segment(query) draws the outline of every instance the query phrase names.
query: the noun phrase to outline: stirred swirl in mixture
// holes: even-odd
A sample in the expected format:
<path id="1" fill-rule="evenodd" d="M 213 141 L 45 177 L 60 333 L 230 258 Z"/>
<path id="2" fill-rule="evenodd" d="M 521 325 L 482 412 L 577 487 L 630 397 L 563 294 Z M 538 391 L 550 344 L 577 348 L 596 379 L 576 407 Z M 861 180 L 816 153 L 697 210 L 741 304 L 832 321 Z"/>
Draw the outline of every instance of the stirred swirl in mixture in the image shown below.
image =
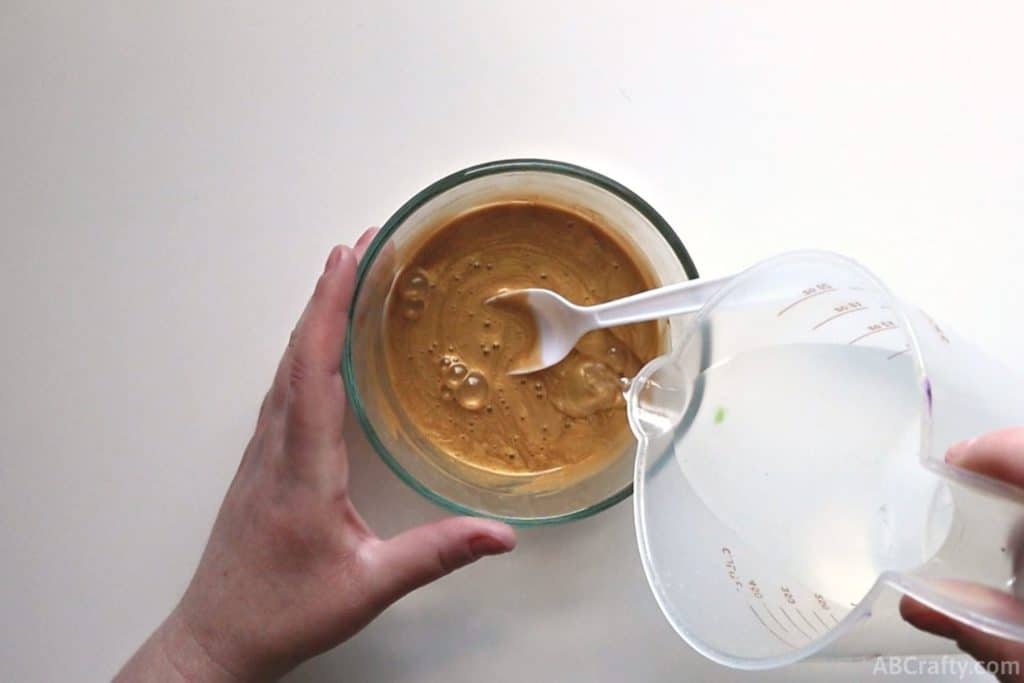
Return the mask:
<path id="1" fill-rule="evenodd" d="M 550 289 L 581 305 L 588 305 L 623 297 L 656 286 L 647 269 L 604 229 L 573 212 L 549 205 L 519 202 L 488 206 L 460 216 L 437 229 L 411 251 L 389 297 L 385 319 L 385 340 L 390 382 L 411 425 L 441 453 L 474 467 L 506 474 L 548 472 L 586 464 L 588 469 L 620 454 L 631 443 L 622 391 L 629 378 L 660 351 L 658 323 L 645 323 L 587 333 L 564 361 L 549 369 L 518 378 L 505 374 L 513 359 L 529 347 L 533 323 L 524 313 L 484 303 L 502 290 L 536 287 Z"/>

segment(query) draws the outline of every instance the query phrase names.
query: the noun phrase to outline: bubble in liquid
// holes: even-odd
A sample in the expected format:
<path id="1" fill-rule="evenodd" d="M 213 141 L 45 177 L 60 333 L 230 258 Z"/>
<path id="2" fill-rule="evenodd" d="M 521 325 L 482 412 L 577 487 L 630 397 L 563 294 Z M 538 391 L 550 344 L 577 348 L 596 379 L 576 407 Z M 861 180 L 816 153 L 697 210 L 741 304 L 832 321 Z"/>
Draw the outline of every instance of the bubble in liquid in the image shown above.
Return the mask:
<path id="1" fill-rule="evenodd" d="M 451 400 L 454 398 L 454 394 L 452 390 L 446 386 L 441 389 L 441 398 L 444 400 Z"/>
<path id="2" fill-rule="evenodd" d="M 567 359 L 555 379 L 549 391 L 549 395 L 552 405 L 558 410 L 570 418 L 592 417 L 594 413 L 601 412 L 622 404 L 623 399 L 619 375 L 604 364 L 592 361 L 580 355 Z"/>
<path id="3" fill-rule="evenodd" d="M 426 297 L 430 285 L 429 280 L 424 270 L 420 268 L 411 268 L 403 277 L 400 288 L 400 295 L 402 299 L 408 302 L 422 302 Z"/>
<path id="4" fill-rule="evenodd" d="M 467 377 L 469 371 L 463 363 L 452 363 L 444 372 L 444 381 L 448 388 L 453 390 L 459 387 Z"/>
<path id="5" fill-rule="evenodd" d="M 455 395 L 459 405 L 468 410 L 474 411 L 479 410 L 486 404 L 488 393 L 488 385 L 485 377 L 479 372 L 473 371 L 468 374 L 463 382 L 455 391 Z"/>
<path id="6" fill-rule="evenodd" d="M 409 320 L 416 320 L 420 318 L 425 307 L 423 300 L 409 300 L 402 309 L 403 317 Z"/>

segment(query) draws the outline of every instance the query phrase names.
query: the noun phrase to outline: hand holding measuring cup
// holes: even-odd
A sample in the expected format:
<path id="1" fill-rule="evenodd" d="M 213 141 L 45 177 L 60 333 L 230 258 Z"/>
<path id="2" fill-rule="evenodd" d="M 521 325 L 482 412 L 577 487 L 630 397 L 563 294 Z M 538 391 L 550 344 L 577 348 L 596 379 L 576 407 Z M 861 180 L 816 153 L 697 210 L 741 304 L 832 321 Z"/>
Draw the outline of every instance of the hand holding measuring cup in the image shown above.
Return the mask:
<path id="1" fill-rule="evenodd" d="M 1024 610 L 1010 593 L 1024 521 L 1022 489 L 942 460 L 950 444 L 1024 420 L 1021 383 L 1006 368 L 920 310 L 896 298 L 872 273 L 845 257 L 821 252 L 797 252 L 769 259 L 730 279 L 687 323 L 681 340 L 669 355 L 652 361 L 634 380 L 626 402 L 638 442 L 636 497 L 638 535 L 645 572 L 663 611 L 682 638 L 711 659 L 736 668 L 773 668 L 814 656 L 835 658 L 942 654 L 954 651 L 948 642 L 910 628 L 898 616 L 902 596 L 993 636 L 1024 643 Z"/>
<path id="2" fill-rule="evenodd" d="M 901 615 L 910 623 L 921 630 L 954 640 L 961 649 L 997 672 L 1001 667 L 1009 672 L 997 676 L 1005 683 L 1021 683 L 1024 679 L 1024 644 L 990 635 L 969 625 L 957 621 L 925 606 L 908 597 L 903 597 L 900 606 Z M 953 446 L 946 455 L 946 461 L 950 464 L 1024 489 L 1024 426 L 990 433 Z M 992 599 L 1003 602 L 1007 610 L 1021 609 L 1009 595 L 992 593 Z M 1006 663 L 1016 665 L 1012 668 L 1006 667 Z"/>
<path id="3" fill-rule="evenodd" d="M 947 445 L 974 434 L 1024 419 L 1018 384 L 1003 367 L 921 311 L 897 299 L 873 275 L 845 257 L 821 252 L 797 252 L 767 260 L 736 276 L 673 285 L 590 307 L 573 305 L 552 291 L 529 289 L 501 294 L 490 302 L 529 312 L 537 328 L 533 349 L 511 367 L 513 373 L 535 370 L 559 361 L 587 330 L 691 312 L 681 344 L 640 371 L 628 395 L 629 416 L 638 438 L 636 505 L 641 551 L 650 583 L 666 616 L 691 645 L 716 661 L 743 668 L 769 668 L 813 655 L 841 657 L 888 654 L 939 654 L 949 646 L 911 631 L 897 619 L 900 596 L 908 613 L 964 637 L 982 657 L 995 646 L 1024 651 L 1024 632 L 1024 608 L 1005 590 L 1017 569 L 1024 463 L 1017 479 L 954 467 L 965 446 L 954 448 L 949 464 L 940 458 Z M 1002 461 L 988 457 L 989 468 Z"/>

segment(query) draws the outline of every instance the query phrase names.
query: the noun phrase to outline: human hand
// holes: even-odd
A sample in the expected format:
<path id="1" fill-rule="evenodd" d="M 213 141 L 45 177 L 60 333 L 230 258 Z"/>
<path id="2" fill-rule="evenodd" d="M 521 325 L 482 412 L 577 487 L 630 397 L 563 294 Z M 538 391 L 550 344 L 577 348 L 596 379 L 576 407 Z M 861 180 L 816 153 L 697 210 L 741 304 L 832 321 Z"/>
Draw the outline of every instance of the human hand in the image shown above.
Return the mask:
<path id="1" fill-rule="evenodd" d="M 513 529 L 498 522 L 466 517 L 447 518 L 381 541 L 365 524 L 349 499 L 347 449 L 341 433 L 347 400 L 338 370 L 352 295 L 357 261 L 374 235 L 371 229 L 352 248 L 336 246 L 296 327 L 261 408 L 254 433 L 226 495 L 194 577 L 176 609 L 125 666 L 116 680 L 194 680 L 207 681 L 266 680 L 278 677 L 302 661 L 345 641 L 403 595 L 486 555 L 508 552 L 516 545 Z"/>
<path id="2" fill-rule="evenodd" d="M 946 455 L 947 463 L 1024 488 L 1024 427 L 998 431 L 953 446 Z M 900 606 L 901 615 L 910 623 L 918 628 L 940 636 L 955 640 L 958 646 L 983 664 L 995 664 L 1005 662 L 1024 662 L 1024 644 L 993 636 L 957 621 L 923 605 L 908 597 L 903 597 Z M 1024 683 L 1024 676 L 1018 663 L 1015 673 L 998 676 L 1005 683 Z M 1012 601 L 1011 596 L 993 593 L 990 598 Z M 1001 670 L 997 665 L 993 670 Z"/>

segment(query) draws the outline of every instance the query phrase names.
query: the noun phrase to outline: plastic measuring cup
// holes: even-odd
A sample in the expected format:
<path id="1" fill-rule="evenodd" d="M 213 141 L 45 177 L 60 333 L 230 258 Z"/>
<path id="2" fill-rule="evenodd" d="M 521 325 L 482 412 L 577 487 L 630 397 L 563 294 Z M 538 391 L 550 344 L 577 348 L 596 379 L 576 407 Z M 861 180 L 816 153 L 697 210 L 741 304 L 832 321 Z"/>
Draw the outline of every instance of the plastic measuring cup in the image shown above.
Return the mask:
<path id="1" fill-rule="evenodd" d="M 954 442 L 1024 421 L 1024 382 L 920 311 L 898 301 L 874 275 L 850 259 L 824 252 L 797 252 L 767 260 L 730 279 L 691 320 L 678 348 L 644 367 L 627 396 L 630 423 L 639 440 L 634 499 L 640 551 L 649 582 L 666 617 L 688 643 L 709 658 L 736 668 L 771 668 L 810 657 L 864 657 L 900 654 L 936 654 L 955 651 L 953 643 L 914 630 L 899 618 L 898 601 L 903 593 L 986 632 L 1024 642 L 1024 614 L 1011 596 L 1018 559 L 1024 558 L 1024 492 L 944 463 L 944 452 Z"/>

